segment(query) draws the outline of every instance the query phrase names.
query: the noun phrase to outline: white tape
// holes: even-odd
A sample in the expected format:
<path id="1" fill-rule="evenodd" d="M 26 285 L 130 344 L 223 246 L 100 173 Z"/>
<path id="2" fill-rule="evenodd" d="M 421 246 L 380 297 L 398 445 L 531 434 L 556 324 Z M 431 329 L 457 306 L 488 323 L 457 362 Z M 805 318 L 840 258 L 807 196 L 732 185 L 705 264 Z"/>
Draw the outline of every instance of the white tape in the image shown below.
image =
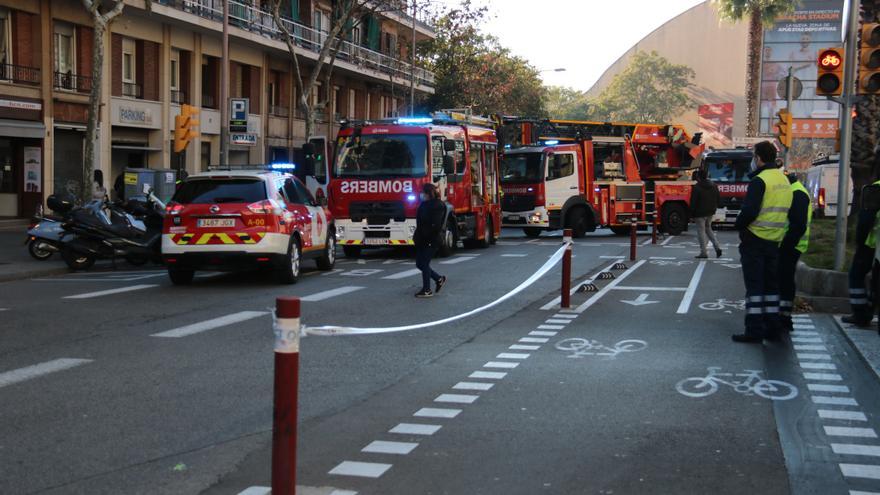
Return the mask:
<path id="1" fill-rule="evenodd" d="M 302 327 L 303 335 L 318 335 L 322 336 L 335 335 L 355 335 L 389 333 L 427 328 L 437 326 L 468 317 L 493 307 L 511 298 L 524 290 L 534 283 L 553 268 L 562 258 L 565 251 L 571 243 L 565 243 L 532 275 L 511 291 L 492 302 L 462 314 L 430 322 L 403 326 L 382 328 L 363 328 L 338 326 Z"/>
<path id="2" fill-rule="evenodd" d="M 300 331 L 301 327 L 299 318 L 277 318 L 273 311 L 273 329 L 275 336 L 275 344 L 274 351 L 278 353 L 298 353 L 299 349 Z"/>

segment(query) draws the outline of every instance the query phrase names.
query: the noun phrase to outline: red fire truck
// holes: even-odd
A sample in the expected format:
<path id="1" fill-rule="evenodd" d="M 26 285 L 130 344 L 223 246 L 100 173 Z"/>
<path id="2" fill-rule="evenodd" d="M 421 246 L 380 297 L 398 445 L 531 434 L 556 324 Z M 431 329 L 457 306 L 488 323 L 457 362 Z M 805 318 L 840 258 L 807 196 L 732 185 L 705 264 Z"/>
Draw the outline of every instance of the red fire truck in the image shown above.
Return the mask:
<path id="1" fill-rule="evenodd" d="M 702 150 L 699 133 L 692 138 L 679 125 L 653 125 L 511 118 L 504 118 L 502 128 L 504 151 L 501 169 L 503 227 L 522 227 L 527 235 L 536 237 L 544 230 L 572 228 L 574 236 L 579 237 L 598 227 L 608 227 L 616 233 L 628 233 L 633 217 L 640 223 L 651 222 L 658 216 L 662 230 L 675 235 L 686 229 L 688 220 L 688 205 L 692 184 L 686 172 L 698 167 Z"/>
<path id="2" fill-rule="evenodd" d="M 337 241 L 347 256 L 358 256 L 364 247 L 412 245 L 419 194 L 424 183 L 436 183 L 448 210 L 446 233 L 439 254 L 448 255 L 455 249 L 460 239 L 467 246 L 484 247 L 494 243 L 500 232 L 500 192 L 498 184 L 498 154 L 496 133 L 490 120 L 463 113 L 437 112 L 430 117 L 397 119 L 344 123 L 336 142 L 336 157 L 332 166 L 327 187 L 330 209 L 336 219 Z"/>
<path id="3" fill-rule="evenodd" d="M 707 173 L 708 178 L 718 186 L 721 199 L 717 212 L 713 221 L 727 225 L 732 225 L 735 221 L 747 191 L 749 180 L 750 165 L 753 154 L 752 149 L 742 148 L 713 150 L 704 153 L 702 166 Z"/>

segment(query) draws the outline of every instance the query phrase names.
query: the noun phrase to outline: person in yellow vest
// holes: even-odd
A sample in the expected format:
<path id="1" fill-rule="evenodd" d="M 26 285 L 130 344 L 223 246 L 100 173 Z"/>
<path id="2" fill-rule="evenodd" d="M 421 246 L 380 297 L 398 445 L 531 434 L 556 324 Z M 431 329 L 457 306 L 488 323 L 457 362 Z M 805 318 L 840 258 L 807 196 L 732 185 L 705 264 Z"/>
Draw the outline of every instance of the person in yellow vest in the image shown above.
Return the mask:
<path id="1" fill-rule="evenodd" d="M 877 237 L 874 232 L 875 227 L 878 223 L 876 219 L 879 211 L 862 207 L 858 211 L 855 239 L 856 247 L 848 275 L 850 302 L 852 313 L 842 318 L 842 322 L 862 327 L 869 327 L 872 318 L 873 311 L 867 295 L 867 290 L 865 280 L 872 267 Z M 880 186 L 880 179 L 872 184 Z"/>
<path id="2" fill-rule="evenodd" d="M 777 149 L 768 140 L 755 144 L 748 189 L 735 225 L 740 237 L 739 249 L 746 291 L 746 312 L 744 333 L 731 335 L 734 342 L 761 343 L 764 339 L 775 340 L 780 338 L 778 264 L 780 244 L 788 228 L 788 213 L 791 206 L 793 194 L 788 180 L 776 164 Z"/>
<path id="3" fill-rule="evenodd" d="M 801 254 L 806 252 L 808 248 L 812 210 L 811 200 L 807 190 L 794 174 L 790 174 L 788 178 L 793 195 L 791 207 L 788 212 L 788 228 L 779 248 L 780 324 L 783 330 L 791 331 L 793 327 L 791 315 L 796 291 L 795 276 L 796 267 Z"/>

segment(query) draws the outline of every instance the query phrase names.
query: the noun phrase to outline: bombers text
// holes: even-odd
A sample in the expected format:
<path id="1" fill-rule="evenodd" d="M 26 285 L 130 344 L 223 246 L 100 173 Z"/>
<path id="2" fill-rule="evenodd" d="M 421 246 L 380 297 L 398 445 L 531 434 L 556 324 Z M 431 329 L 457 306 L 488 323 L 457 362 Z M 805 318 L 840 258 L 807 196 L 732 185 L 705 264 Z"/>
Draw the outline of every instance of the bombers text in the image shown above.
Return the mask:
<path id="1" fill-rule="evenodd" d="M 353 193 L 409 193 L 413 191 L 413 185 L 411 181 L 346 181 L 341 183 L 340 188 L 340 192 L 344 194 Z"/>

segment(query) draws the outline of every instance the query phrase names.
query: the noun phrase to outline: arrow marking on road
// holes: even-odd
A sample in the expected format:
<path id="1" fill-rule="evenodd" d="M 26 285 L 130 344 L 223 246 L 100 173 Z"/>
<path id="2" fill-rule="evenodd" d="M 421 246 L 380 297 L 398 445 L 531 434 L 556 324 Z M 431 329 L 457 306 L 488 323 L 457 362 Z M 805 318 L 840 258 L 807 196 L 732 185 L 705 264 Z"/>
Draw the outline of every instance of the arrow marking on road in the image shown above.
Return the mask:
<path id="1" fill-rule="evenodd" d="M 621 302 L 635 306 L 647 305 L 650 304 L 659 303 L 659 301 L 647 301 L 649 294 L 645 293 L 641 293 L 636 299 L 632 300 L 621 300 Z"/>

